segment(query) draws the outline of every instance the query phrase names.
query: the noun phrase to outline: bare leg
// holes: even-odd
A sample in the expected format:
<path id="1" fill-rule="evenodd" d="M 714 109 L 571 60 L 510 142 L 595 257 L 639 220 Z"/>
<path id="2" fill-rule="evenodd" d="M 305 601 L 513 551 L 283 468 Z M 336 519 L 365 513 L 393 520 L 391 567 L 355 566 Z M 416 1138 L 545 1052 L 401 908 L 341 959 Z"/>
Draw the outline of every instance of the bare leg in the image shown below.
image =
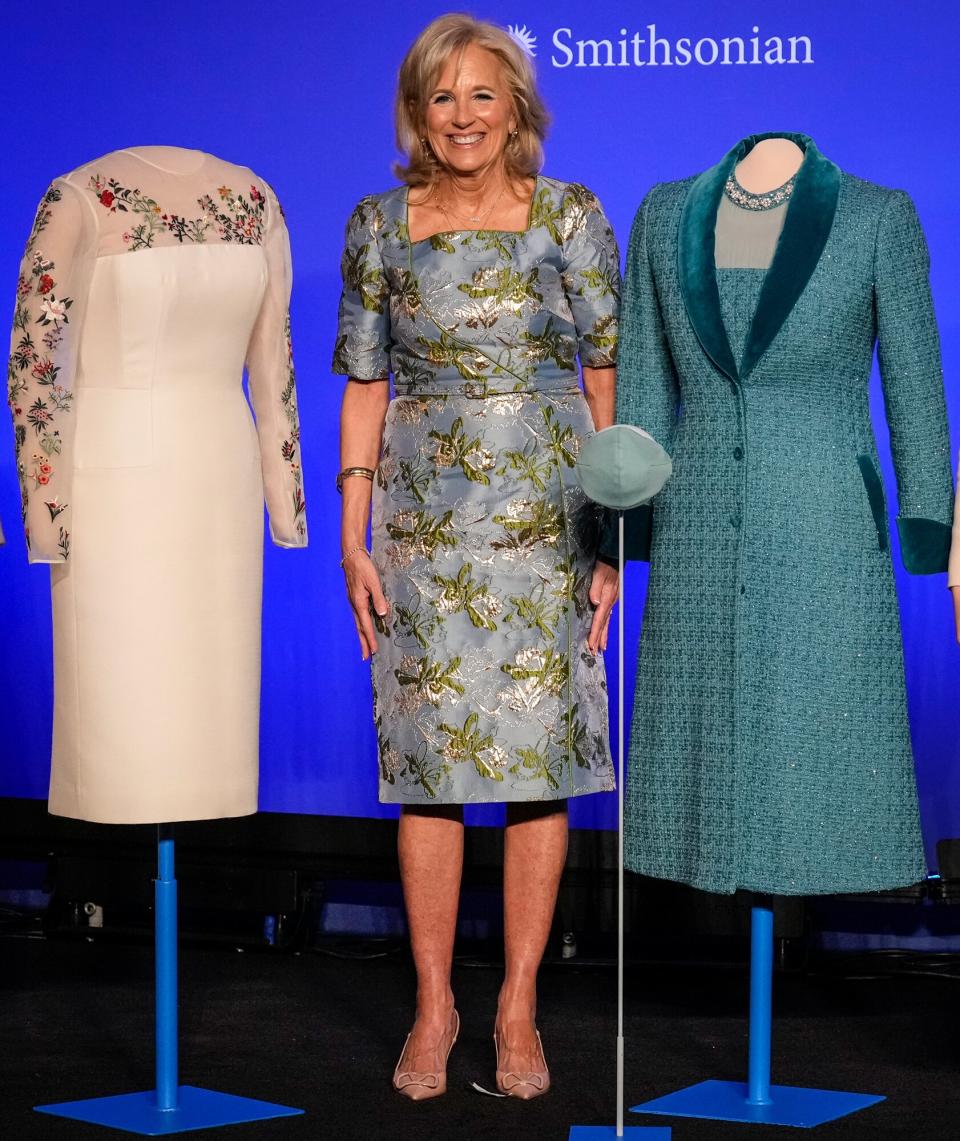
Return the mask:
<path id="1" fill-rule="evenodd" d="M 448 1039 L 454 1002 L 450 981 L 462 869 L 464 836 L 461 807 L 457 806 L 438 806 L 434 808 L 405 807 L 400 818 L 398 841 L 399 861 L 418 987 L 416 1021 L 402 1061 L 405 1069 L 431 1072 L 437 1069 L 437 1051 Z"/>
<path id="2" fill-rule="evenodd" d="M 566 802 L 509 804 L 505 834 L 504 869 L 505 976 L 499 997 L 497 1023 L 501 1038 L 500 1068 L 519 1072 L 541 1069 L 542 1063 L 535 1033 L 537 974 L 552 924 L 559 883 L 566 857 L 568 824 Z"/>

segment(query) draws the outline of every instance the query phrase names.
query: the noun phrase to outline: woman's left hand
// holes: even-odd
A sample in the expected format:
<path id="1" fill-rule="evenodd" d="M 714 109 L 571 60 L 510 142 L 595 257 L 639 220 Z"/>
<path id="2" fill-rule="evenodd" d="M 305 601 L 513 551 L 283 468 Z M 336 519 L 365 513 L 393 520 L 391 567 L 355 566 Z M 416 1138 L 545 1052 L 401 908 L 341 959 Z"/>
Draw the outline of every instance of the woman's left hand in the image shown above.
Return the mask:
<path id="1" fill-rule="evenodd" d="M 607 648 L 609 623 L 612 609 L 617 600 L 619 591 L 619 578 L 617 570 L 604 562 L 598 560 L 595 564 L 589 592 L 589 598 L 595 610 L 587 644 L 591 654 Z"/>

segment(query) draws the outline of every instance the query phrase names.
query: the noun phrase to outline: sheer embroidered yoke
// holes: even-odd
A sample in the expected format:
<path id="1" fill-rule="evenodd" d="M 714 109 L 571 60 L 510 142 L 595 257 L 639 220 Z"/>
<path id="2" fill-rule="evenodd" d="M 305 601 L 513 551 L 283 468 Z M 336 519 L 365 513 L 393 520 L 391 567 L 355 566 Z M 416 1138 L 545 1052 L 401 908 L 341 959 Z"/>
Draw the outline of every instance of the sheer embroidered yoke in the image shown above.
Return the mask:
<path id="1" fill-rule="evenodd" d="M 306 535 L 295 386 L 288 317 L 291 271 L 288 236 L 280 207 L 270 187 L 250 171 L 205 154 L 176 148 L 148 147 L 112 153 L 53 181 L 40 203 L 21 264 L 8 371 L 8 398 L 13 418 L 27 542 L 31 562 L 62 563 L 69 558 L 74 527 L 73 485 L 80 390 L 89 390 L 88 421 L 101 420 L 94 434 L 110 436 L 108 451 L 120 445 L 115 435 L 131 427 L 120 415 L 110 428 L 100 414 L 110 414 L 93 390 L 152 390 L 157 370 L 170 362 L 171 351 L 149 360 L 147 349 L 177 305 L 169 288 L 177 265 L 169 259 L 150 284 L 109 307 L 102 290 L 124 277 L 105 270 L 106 260 L 188 247 L 243 247 L 258 263 L 262 290 L 244 346 L 259 440 L 264 487 L 274 541 L 283 546 L 304 546 Z M 229 322 L 230 346 L 217 342 L 215 276 L 221 265 L 209 257 L 201 263 L 209 286 L 204 301 L 215 324 L 204 350 L 223 350 L 217 369 L 233 365 L 242 325 Z M 92 296 L 98 325 L 92 336 L 85 325 Z M 109 355 L 104 353 L 105 333 L 114 338 Z M 139 441 L 127 438 L 126 451 L 134 454 Z M 122 395 L 111 411 L 122 414 Z M 191 362 L 175 359 L 178 368 Z"/>

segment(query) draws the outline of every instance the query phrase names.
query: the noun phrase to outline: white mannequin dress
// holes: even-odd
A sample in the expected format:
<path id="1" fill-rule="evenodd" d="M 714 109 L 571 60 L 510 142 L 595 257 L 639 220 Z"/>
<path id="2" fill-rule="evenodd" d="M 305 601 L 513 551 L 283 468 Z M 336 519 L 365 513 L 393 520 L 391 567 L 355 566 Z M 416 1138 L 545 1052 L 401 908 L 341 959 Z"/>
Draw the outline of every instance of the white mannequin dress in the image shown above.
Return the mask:
<path id="1" fill-rule="evenodd" d="M 21 266 L 9 385 L 30 561 L 52 565 L 55 700 L 50 812 L 80 819 L 118 823 L 173 821 L 244 815 L 257 809 L 263 502 L 266 495 L 273 541 L 288 548 L 306 545 L 298 423 L 288 313 L 291 272 L 287 232 L 274 192 L 250 171 L 197 151 L 149 147 L 112 153 L 54 181 L 41 203 Z M 246 362 L 256 427 L 241 387 Z"/>

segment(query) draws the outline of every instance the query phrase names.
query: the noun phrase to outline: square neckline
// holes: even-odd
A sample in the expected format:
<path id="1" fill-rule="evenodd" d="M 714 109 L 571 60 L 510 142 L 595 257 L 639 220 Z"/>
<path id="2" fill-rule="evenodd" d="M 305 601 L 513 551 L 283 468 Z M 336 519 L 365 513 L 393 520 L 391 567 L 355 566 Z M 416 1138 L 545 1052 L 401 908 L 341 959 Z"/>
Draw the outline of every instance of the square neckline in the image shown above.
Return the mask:
<path id="1" fill-rule="evenodd" d="M 440 230 L 415 240 L 410 238 L 409 210 L 409 187 L 407 187 L 404 196 L 404 221 L 407 243 L 410 248 L 437 237 L 470 234 L 524 235 L 531 231 L 534 205 L 541 181 L 541 176 L 538 172 L 534 177 L 534 186 L 529 205 L 526 226 L 519 230 L 509 230 L 485 227 L 480 229 L 471 229 L 467 228 Z"/>

